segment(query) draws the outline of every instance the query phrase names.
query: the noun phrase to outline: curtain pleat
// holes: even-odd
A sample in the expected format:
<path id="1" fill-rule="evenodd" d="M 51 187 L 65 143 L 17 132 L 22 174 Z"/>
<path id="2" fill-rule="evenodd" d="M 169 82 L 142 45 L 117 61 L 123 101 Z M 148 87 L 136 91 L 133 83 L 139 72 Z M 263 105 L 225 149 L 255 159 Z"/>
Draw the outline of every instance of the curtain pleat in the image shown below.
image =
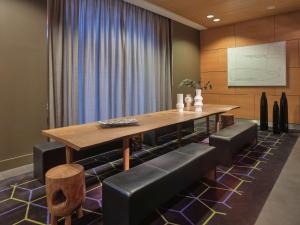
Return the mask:
<path id="1" fill-rule="evenodd" d="M 119 0 L 48 0 L 49 59 L 49 93 L 50 127 L 59 127 L 74 124 L 157 111 L 171 108 L 171 76 L 170 21 L 165 18 Z"/>

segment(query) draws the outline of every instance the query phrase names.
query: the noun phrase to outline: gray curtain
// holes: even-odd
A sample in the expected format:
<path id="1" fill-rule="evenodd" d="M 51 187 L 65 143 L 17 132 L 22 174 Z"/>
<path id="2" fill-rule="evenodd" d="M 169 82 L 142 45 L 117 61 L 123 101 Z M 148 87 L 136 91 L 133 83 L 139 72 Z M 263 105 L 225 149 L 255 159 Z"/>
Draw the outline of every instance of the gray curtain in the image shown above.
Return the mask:
<path id="1" fill-rule="evenodd" d="M 171 108 L 171 77 L 170 20 L 119 0 L 48 0 L 48 26 L 49 48 L 49 95 L 50 127 L 59 127 L 74 124 L 83 123 L 111 118 L 139 114 L 167 109 Z"/>

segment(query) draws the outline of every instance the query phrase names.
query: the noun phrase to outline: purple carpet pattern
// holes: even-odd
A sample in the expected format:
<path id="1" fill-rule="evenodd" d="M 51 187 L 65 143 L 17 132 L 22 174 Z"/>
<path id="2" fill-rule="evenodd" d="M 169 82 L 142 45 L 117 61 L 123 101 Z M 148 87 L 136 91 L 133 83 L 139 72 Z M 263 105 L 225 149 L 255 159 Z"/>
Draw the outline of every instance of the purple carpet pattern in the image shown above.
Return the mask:
<path id="1" fill-rule="evenodd" d="M 204 179 L 193 185 L 156 209 L 142 224 L 149 225 L 201 225 L 218 225 L 222 219 L 234 208 L 231 204 L 232 199 L 237 198 L 243 199 L 243 195 L 247 195 L 244 188 L 250 183 L 255 182 L 255 178 L 264 170 L 264 165 L 268 163 L 269 159 L 280 150 L 280 145 L 287 135 L 274 135 L 270 132 L 259 132 L 257 145 L 251 146 L 245 149 L 234 159 L 234 163 L 230 168 L 222 167 L 217 167 L 217 180 L 215 181 Z M 50 216 L 47 207 L 45 192 L 45 187 L 39 181 L 32 178 L 32 174 L 24 174 L 6 181 L 0 182 L 0 225 L 20 224 L 21 225 L 38 224 L 42 225 L 49 224 Z M 101 181 L 105 178 L 121 171 L 122 166 L 119 161 L 110 162 L 110 158 L 97 158 L 97 160 L 107 163 L 98 167 L 86 171 L 87 194 L 84 206 L 84 217 L 79 220 L 74 217 L 73 224 L 102 224 L 102 198 Z M 134 153 L 131 160 L 132 164 L 135 165 L 164 153 L 175 148 L 173 145 L 154 150 L 145 149 Z M 60 218 L 59 224 L 63 224 L 64 218 Z M 122 152 L 118 152 L 121 157 Z"/>

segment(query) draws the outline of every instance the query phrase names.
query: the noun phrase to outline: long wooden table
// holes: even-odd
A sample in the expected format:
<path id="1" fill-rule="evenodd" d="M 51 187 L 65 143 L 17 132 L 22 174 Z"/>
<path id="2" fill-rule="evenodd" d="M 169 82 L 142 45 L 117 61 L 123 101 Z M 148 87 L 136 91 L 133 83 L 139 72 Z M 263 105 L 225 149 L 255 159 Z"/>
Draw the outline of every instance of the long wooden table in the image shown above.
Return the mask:
<path id="1" fill-rule="evenodd" d="M 128 170 L 130 166 L 129 164 L 130 156 L 130 147 L 129 143 L 131 138 L 149 131 L 163 127 L 176 124 L 178 125 L 178 141 L 181 137 L 180 132 L 180 125 L 184 122 L 204 118 L 206 118 L 208 132 L 209 130 L 209 116 L 215 115 L 216 119 L 216 128 L 218 128 L 219 119 L 219 115 L 228 111 L 239 108 L 238 106 L 228 105 L 221 105 L 205 104 L 203 108 L 203 112 L 187 111 L 181 112 L 177 112 L 177 110 L 170 110 L 134 116 L 138 121 L 140 125 L 114 128 L 101 128 L 96 122 L 80 125 L 76 125 L 54 129 L 44 130 L 43 129 L 42 134 L 66 145 L 66 159 L 67 163 L 73 162 L 73 151 L 80 151 L 94 147 L 98 145 L 118 139 L 123 139 L 123 154 L 124 170 Z"/>

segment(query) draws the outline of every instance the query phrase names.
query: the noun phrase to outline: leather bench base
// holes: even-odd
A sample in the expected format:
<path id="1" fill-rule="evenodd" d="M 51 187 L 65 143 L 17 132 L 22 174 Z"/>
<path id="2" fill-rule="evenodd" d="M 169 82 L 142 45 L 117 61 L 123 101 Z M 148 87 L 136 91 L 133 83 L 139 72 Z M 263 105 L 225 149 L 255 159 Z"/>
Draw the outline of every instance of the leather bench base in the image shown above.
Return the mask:
<path id="1" fill-rule="evenodd" d="M 103 217 L 104 225 L 137 225 L 141 223 L 146 216 L 154 210 L 157 206 L 173 197 L 174 195 L 202 177 L 215 168 L 216 164 L 216 152 L 214 147 L 201 144 L 197 144 L 193 143 L 166 154 L 126 171 L 120 173 L 104 180 L 103 185 Z M 115 215 L 116 209 L 118 212 L 118 216 Z"/>
<path id="2" fill-rule="evenodd" d="M 209 137 L 209 145 L 216 147 L 219 161 L 218 163 L 222 165 L 228 166 L 232 164 L 232 160 L 234 155 L 238 153 L 238 151 L 248 144 L 251 144 L 257 141 L 257 124 L 250 122 L 241 122 L 225 128 L 214 134 Z"/>

